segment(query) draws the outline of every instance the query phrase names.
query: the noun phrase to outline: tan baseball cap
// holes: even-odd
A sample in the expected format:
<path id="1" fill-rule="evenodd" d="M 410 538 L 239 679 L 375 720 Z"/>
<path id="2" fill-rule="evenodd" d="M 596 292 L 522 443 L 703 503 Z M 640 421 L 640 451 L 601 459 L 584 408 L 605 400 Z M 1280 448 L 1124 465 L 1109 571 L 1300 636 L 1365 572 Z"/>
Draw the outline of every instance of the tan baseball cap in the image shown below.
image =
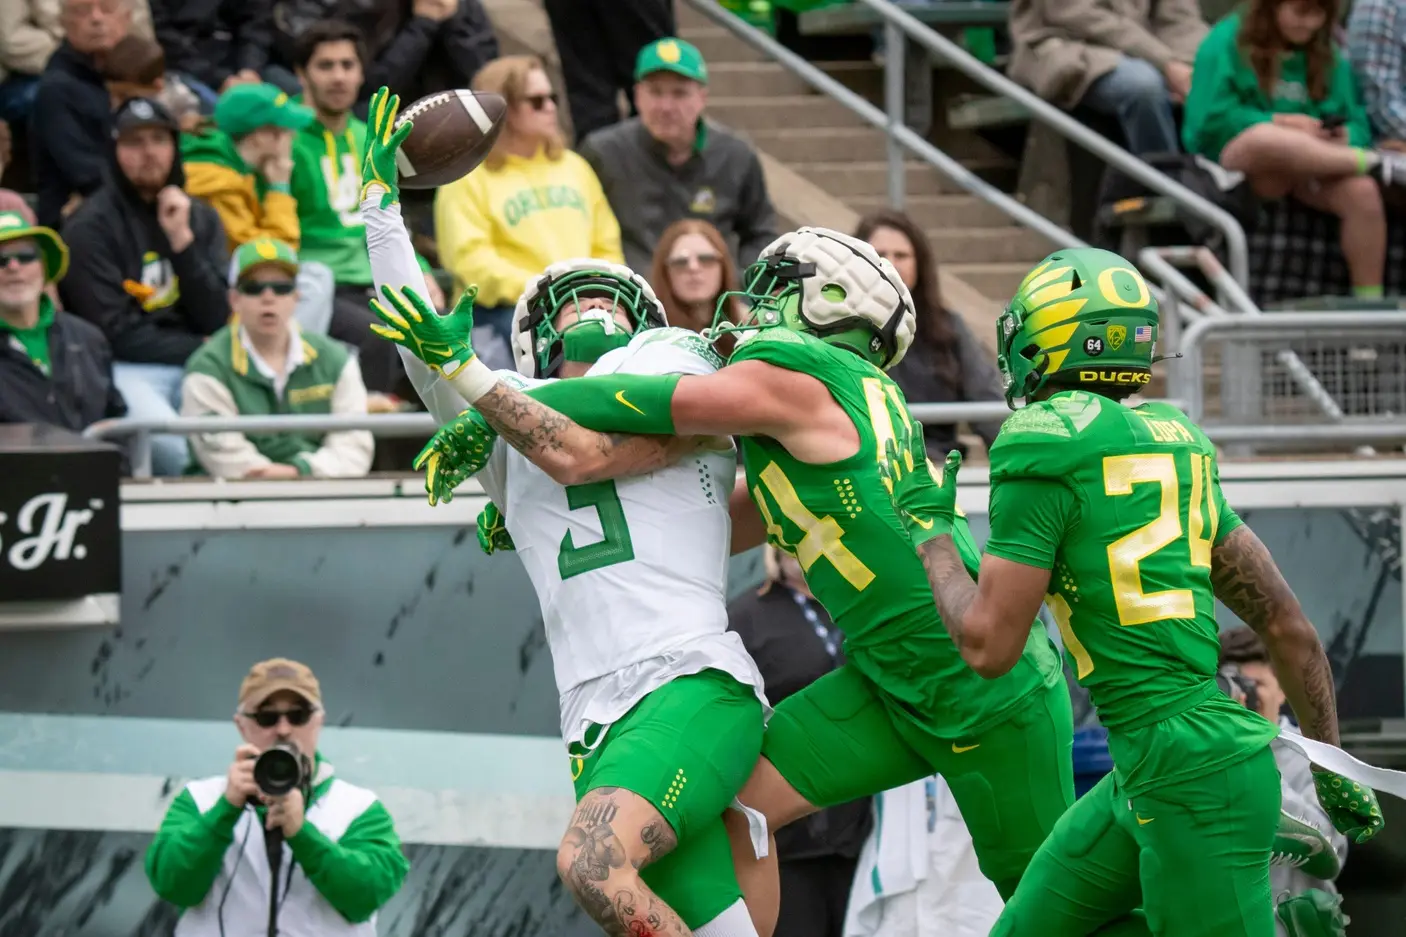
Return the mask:
<path id="1" fill-rule="evenodd" d="M 251 711 L 261 705 L 272 695 L 281 691 L 291 691 L 301 696 L 315 707 L 321 708 L 320 684 L 310 668 L 299 662 L 283 658 L 275 658 L 256 663 L 242 682 L 239 693 L 239 704 L 242 710 Z"/>

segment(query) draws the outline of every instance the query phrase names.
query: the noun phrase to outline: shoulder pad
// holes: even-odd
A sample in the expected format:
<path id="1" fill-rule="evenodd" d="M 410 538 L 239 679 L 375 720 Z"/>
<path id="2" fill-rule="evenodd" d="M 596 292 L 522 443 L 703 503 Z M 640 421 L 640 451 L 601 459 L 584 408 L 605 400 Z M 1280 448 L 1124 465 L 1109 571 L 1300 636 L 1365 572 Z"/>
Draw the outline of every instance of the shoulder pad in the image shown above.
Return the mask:
<path id="1" fill-rule="evenodd" d="M 791 370 L 812 371 L 821 359 L 821 352 L 816 346 L 826 350 L 832 347 L 787 328 L 771 327 L 760 330 L 737 345 L 728 360 L 733 363 L 749 360 L 757 360 Z"/>
<path id="2" fill-rule="evenodd" d="M 992 478 L 1017 476 L 1063 478 L 1096 447 L 1085 434 L 1106 407 L 1117 405 L 1094 394 L 1079 393 L 1059 396 L 1024 407 L 1006 419 L 990 451 L 990 470 Z"/>

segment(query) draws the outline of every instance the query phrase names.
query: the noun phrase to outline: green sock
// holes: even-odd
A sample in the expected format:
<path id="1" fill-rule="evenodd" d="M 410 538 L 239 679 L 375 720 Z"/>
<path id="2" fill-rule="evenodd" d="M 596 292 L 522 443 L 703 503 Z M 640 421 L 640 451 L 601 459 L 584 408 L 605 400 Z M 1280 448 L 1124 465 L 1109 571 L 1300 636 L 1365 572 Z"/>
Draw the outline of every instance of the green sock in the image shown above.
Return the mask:
<path id="1" fill-rule="evenodd" d="M 1358 298 L 1371 299 L 1382 298 L 1384 294 L 1383 287 L 1379 285 L 1374 286 L 1359 286 L 1353 287 L 1353 295 Z"/>
<path id="2" fill-rule="evenodd" d="M 1377 152 L 1354 146 L 1353 150 L 1357 164 L 1357 175 L 1365 175 L 1380 162 L 1380 158 Z"/>

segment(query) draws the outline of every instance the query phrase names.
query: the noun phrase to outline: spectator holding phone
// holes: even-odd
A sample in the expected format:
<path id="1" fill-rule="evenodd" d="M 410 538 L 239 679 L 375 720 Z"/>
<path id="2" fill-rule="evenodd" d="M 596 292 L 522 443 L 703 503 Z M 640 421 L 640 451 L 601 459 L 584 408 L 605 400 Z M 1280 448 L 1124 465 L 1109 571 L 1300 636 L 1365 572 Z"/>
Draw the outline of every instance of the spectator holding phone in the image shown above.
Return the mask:
<path id="1" fill-rule="evenodd" d="M 1222 20 L 1199 46 L 1194 69 L 1195 79 L 1186 102 L 1183 138 L 1186 149 L 1245 175 L 1255 194 L 1268 200 L 1290 196 L 1314 209 L 1338 216 L 1341 222 L 1340 244 L 1356 296 L 1381 297 L 1386 249 L 1386 218 L 1379 185 L 1406 185 L 1406 154 L 1369 149 L 1373 135 L 1356 90 L 1351 65 L 1333 44 L 1335 0 L 1251 0 L 1245 7 Z"/>

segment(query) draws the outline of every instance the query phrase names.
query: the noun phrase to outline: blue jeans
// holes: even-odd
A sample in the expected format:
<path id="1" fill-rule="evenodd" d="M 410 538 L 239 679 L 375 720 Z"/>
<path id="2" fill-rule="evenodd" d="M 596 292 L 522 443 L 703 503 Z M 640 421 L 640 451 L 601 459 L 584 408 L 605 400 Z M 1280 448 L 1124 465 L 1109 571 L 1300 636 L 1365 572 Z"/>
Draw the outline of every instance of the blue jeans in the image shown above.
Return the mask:
<path id="1" fill-rule="evenodd" d="M 115 362 L 113 366 L 114 383 L 127 403 L 129 417 L 135 419 L 173 419 L 179 415 L 180 391 L 184 370 L 181 366 L 144 363 Z M 190 451 L 186 437 L 175 435 L 156 435 L 151 438 L 151 467 L 153 476 L 178 476 L 184 473 L 190 461 Z"/>
<path id="2" fill-rule="evenodd" d="M 29 116 L 36 98 L 39 81 L 39 77 L 22 74 L 13 74 L 0 83 L 0 119 L 9 122 L 25 121 Z"/>
<path id="3" fill-rule="evenodd" d="M 1163 152 L 1179 152 L 1181 148 L 1168 90 L 1163 75 L 1155 66 L 1145 60 L 1124 57 L 1113 71 L 1100 77 L 1091 85 L 1081 103 L 1093 110 L 1117 118 L 1126 139 L 1127 149 L 1135 155 Z"/>

